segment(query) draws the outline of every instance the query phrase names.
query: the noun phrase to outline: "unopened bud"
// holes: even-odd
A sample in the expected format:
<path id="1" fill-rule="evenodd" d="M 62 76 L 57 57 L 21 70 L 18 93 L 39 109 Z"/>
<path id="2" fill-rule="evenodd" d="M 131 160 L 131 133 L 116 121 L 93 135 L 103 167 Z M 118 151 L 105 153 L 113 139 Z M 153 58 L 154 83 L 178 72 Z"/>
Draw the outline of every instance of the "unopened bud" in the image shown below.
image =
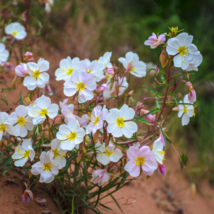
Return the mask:
<path id="1" fill-rule="evenodd" d="M 107 67 L 107 73 L 113 76 L 114 75 L 114 71 L 113 67 Z"/>
<path id="2" fill-rule="evenodd" d="M 128 97 L 131 97 L 134 92 L 134 90 L 132 90 L 128 93 Z"/>
<path id="3" fill-rule="evenodd" d="M 30 197 L 29 197 L 27 192 L 25 190 L 24 193 L 22 195 L 22 203 L 27 204 L 30 202 Z"/>
<path id="4" fill-rule="evenodd" d="M 157 66 L 155 70 L 154 75 L 158 74 L 159 70 L 159 66 Z"/>
<path id="5" fill-rule="evenodd" d="M 196 101 L 196 94 L 195 90 L 194 90 L 191 82 L 186 82 L 186 86 L 188 87 L 189 91 L 188 98 L 189 102 L 193 102 L 192 103 Z"/>
<path id="6" fill-rule="evenodd" d="M 159 165 L 158 168 L 158 173 L 163 176 L 167 175 L 166 174 L 166 169 L 164 165 L 162 164 L 163 165 Z"/>
<path id="7" fill-rule="evenodd" d="M 29 62 L 34 62 L 33 55 L 31 52 L 26 52 L 25 55 L 25 60 Z"/>

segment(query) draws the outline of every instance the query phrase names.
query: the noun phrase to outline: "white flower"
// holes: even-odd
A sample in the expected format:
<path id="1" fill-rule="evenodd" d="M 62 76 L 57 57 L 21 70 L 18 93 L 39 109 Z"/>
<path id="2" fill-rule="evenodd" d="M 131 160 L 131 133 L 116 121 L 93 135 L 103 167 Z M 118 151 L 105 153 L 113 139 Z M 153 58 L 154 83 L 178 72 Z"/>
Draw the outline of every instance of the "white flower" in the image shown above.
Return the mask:
<path id="1" fill-rule="evenodd" d="M 2 43 L 0 43 L 0 65 L 2 62 L 6 62 L 8 59 L 9 55 L 9 51 L 5 49 L 5 45 Z"/>
<path id="2" fill-rule="evenodd" d="M 99 141 L 95 146 L 96 150 L 98 153 L 96 157 L 99 162 L 104 165 L 106 165 L 111 162 L 110 161 L 114 162 L 118 162 L 123 155 L 123 154 L 120 149 L 115 149 L 115 145 L 110 142 L 108 146 L 106 148 L 105 143 L 102 144 L 101 145 Z"/>
<path id="3" fill-rule="evenodd" d="M 121 57 L 117 60 L 123 64 L 124 68 L 128 70 L 133 75 L 137 77 L 142 77 L 146 76 L 146 64 L 144 62 L 140 61 L 139 60 L 139 56 L 135 53 L 131 52 L 127 52 L 125 56 L 125 58 Z"/>
<path id="4" fill-rule="evenodd" d="M 105 169 L 98 169 L 94 171 L 92 175 L 93 181 L 93 183 L 98 183 L 98 186 L 103 186 L 101 185 L 109 180 L 109 175 L 106 171 Z"/>
<path id="5" fill-rule="evenodd" d="M 42 182 L 48 183 L 52 182 L 57 174 L 59 173 L 59 168 L 58 170 L 59 165 L 57 161 L 54 161 L 52 156 L 53 156 L 52 152 L 48 151 L 48 152 L 43 151 L 41 154 L 40 159 L 41 160 L 33 165 L 32 166 L 31 173 L 34 175 L 39 175 L 40 173 L 40 178 L 39 182 L 44 183 Z"/>
<path id="6" fill-rule="evenodd" d="M 199 51 L 195 53 L 190 54 L 192 55 L 192 59 L 189 59 L 189 67 L 185 70 L 187 71 L 191 71 L 193 70 L 198 71 L 198 66 L 202 63 L 203 59 L 203 58 L 200 52 Z"/>
<path id="7" fill-rule="evenodd" d="M 155 140 L 153 144 L 153 149 L 151 150 L 155 153 L 155 157 L 156 161 L 160 164 L 163 164 L 164 154 L 165 156 L 165 151 L 163 151 L 163 144 L 160 137 L 159 138 Z"/>
<path id="8" fill-rule="evenodd" d="M 106 99 L 110 98 L 111 96 L 115 96 L 117 95 L 117 91 L 118 89 L 118 94 L 119 96 L 123 94 L 123 93 L 128 87 L 128 83 L 126 79 L 126 77 L 122 78 L 118 77 L 118 81 L 115 81 L 113 84 L 108 81 L 107 84 L 108 88 L 107 89 L 103 91 L 103 97 Z"/>
<path id="9" fill-rule="evenodd" d="M 49 74 L 48 74 L 43 71 L 47 71 L 49 68 L 49 62 L 41 58 L 40 58 L 38 62 L 36 63 L 32 62 L 28 62 L 27 64 L 27 68 L 29 75 L 30 76 L 26 76 L 24 79 L 23 85 L 27 87 L 29 91 L 30 90 L 34 90 L 36 87 L 43 88 L 44 88 L 47 81 L 48 83 L 49 79 Z"/>
<path id="10" fill-rule="evenodd" d="M 61 149 L 66 150 L 70 150 L 74 149 L 75 145 L 77 145 L 81 143 L 82 142 L 85 135 L 85 132 L 83 128 L 80 128 L 79 122 L 75 119 L 70 119 L 72 120 L 69 120 L 68 124 L 63 124 L 59 126 L 59 130 L 56 135 L 57 139 L 61 141 Z"/>
<path id="11" fill-rule="evenodd" d="M 98 82 L 105 77 L 103 73 L 103 70 L 105 67 L 103 64 L 98 61 L 94 61 L 90 62 L 90 60 L 86 59 L 81 61 L 80 61 L 76 64 L 77 68 L 80 72 L 85 72 L 93 74 L 95 78 L 95 81 Z"/>
<path id="12" fill-rule="evenodd" d="M 123 135 L 128 138 L 131 138 L 133 134 L 133 133 L 137 132 L 138 128 L 136 123 L 130 120 L 134 118 L 135 113 L 134 109 L 128 107 L 128 105 L 124 104 L 121 108 L 120 110 L 115 108 L 111 109 L 110 108 L 110 113 L 106 116 L 106 120 L 108 123 L 107 131 L 113 135 L 115 137 L 122 137 Z"/>
<path id="13" fill-rule="evenodd" d="M 0 142 L 4 134 L 6 134 L 7 131 L 8 133 L 13 135 L 13 131 L 12 133 L 13 128 L 12 123 L 11 125 L 8 121 L 9 115 L 5 112 L 0 112 Z"/>
<path id="14" fill-rule="evenodd" d="M 29 108 L 25 106 L 21 105 L 15 109 L 15 112 L 12 112 L 9 117 L 8 122 L 12 124 L 13 126 L 13 131 L 12 131 L 14 136 L 26 137 L 28 132 L 28 130 L 33 130 L 34 124 L 33 126 L 32 119 L 32 118 L 28 116 L 28 112 Z"/>
<path id="15" fill-rule="evenodd" d="M 78 101 L 79 103 L 83 103 L 94 98 L 93 90 L 97 89 L 96 88 L 96 83 L 94 79 L 94 75 L 90 73 L 84 72 L 74 72 L 71 79 L 66 81 L 64 84 L 64 94 L 69 97 L 73 96 L 74 94 L 78 93 Z"/>
<path id="16" fill-rule="evenodd" d="M 87 134 L 93 132 L 91 133 L 95 134 L 95 132 L 99 129 L 103 128 L 103 124 L 105 119 L 106 119 L 106 115 L 108 114 L 108 111 L 104 105 L 103 110 L 101 106 L 96 106 L 93 110 L 91 116 L 91 121 L 88 125 L 86 129 L 87 130 Z"/>
<path id="17" fill-rule="evenodd" d="M 46 0 L 45 7 L 45 11 L 49 13 L 50 11 L 51 13 L 51 7 L 53 6 L 54 2 L 54 0 Z"/>
<path id="18" fill-rule="evenodd" d="M 36 99 L 36 103 L 32 106 L 34 107 L 30 107 L 28 111 L 28 115 L 31 117 L 33 117 L 33 123 L 34 125 L 43 123 L 45 121 L 46 117 L 47 116 L 51 118 L 52 119 L 57 116 L 59 108 L 57 104 L 51 104 L 51 102 L 50 98 L 45 96 L 46 95 L 42 95 L 40 98 Z"/>
<path id="19" fill-rule="evenodd" d="M 5 28 L 5 32 L 7 35 L 11 35 L 15 37 L 17 40 L 21 40 L 25 38 L 27 34 L 25 30 L 25 27 L 20 24 L 21 23 L 16 22 L 14 23 L 12 23 L 6 26 Z"/>
<path id="20" fill-rule="evenodd" d="M 106 52 L 105 54 L 98 59 L 98 63 L 99 61 L 103 66 L 104 64 L 105 69 L 108 65 L 108 67 L 112 67 L 112 65 L 110 61 L 112 54 L 112 52 Z"/>
<path id="21" fill-rule="evenodd" d="M 18 145 L 15 149 L 15 151 L 13 155 L 12 154 L 12 159 L 17 160 L 14 163 L 15 166 L 19 167 L 23 167 L 26 163 L 28 160 L 29 158 L 32 162 L 35 156 L 35 152 L 32 146 L 32 142 L 31 138 L 29 139 L 24 139 L 21 145 Z"/>
<path id="22" fill-rule="evenodd" d="M 62 59 L 59 64 L 60 68 L 58 68 L 55 72 L 56 80 L 58 81 L 63 80 L 65 81 L 71 78 L 71 74 L 72 75 L 74 70 L 76 70 L 76 65 L 78 61 L 79 63 L 79 59 L 80 58 L 76 57 L 72 59 L 68 56 L 67 59 Z"/>
<path id="23" fill-rule="evenodd" d="M 175 68 L 176 67 L 181 67 L 183 70 L 190 69 L 192 65 L 197 65 L 193 67 L 198 67 L 202 61 L 202 57 L 201 55 L 199 59 L 197 55 L 198 51 L 197 47 L 193 44 L 192 45 L 193 36 L 191 36 L 186 33 L 182 33 L 177 36 L 178 37 L 170 38 L 167 42 L 166 52 L 170 55 L 174 56 L 173 60 Z"/>
<path id="24" fill-rule="evenodd" d="M 62 150 L 60 147 L 61 142 L 57 139 L 53 139 L 51 142 L 51 148 L 53 155 L 53 159 L 59 163 L 59 169 L 63 169 L 61 168 L 65 167 L 66 163 L 66 158 L 65 158 L 67 150 L 66 152 L 66 150 Z"/>
<path id="25" fill-rule="evenodd" d="M 189 123 L 190 119 L 190 117 L 194 116 L 195 115 L 194 110 L 194 106 L 192 105 L 184 105 L 190 103 L 191 104 L 193 103 L 189 102 L 188 98 L 188 94 L 186 94 L 184 98 L 183 103 L 186 103 L 184 104 L 180 104 L 179 107 L 178 117 L 181 117 L 182 115 L 182 126 L 187 125 Z M 182 101 L 178 102 L 181 103 L 182 103 Z"/>

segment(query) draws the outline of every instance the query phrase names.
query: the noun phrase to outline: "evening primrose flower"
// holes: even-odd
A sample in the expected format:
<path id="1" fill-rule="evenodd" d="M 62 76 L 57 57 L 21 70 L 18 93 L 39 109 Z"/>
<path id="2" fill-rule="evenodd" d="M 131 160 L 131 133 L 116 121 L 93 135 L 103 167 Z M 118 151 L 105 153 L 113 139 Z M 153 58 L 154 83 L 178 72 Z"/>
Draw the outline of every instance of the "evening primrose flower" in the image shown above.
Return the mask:
<path id="1" fill-rule="evenodd" d="M 33 126 L 32 119 L 32 118 L 28 116 L 28 112 L 29 108 L 23 105 L 19 105 L 15 110 L 15 112 L 12 112 L 9 117 L 8 122 L 12 124 L 13 126 L 13 135 L 15 136 L 26 137 L 28 133 L 28 129 L 29 131 L 33 130 L 34 124 Z"/>
<path id="2" fill-rule="evenodd" d="M 93 183 L 98 183 L 98 186 L 103 186 L 101 185 L 109 180 L 109 175 L 106 171 L 105 169 L 98 169 L 94 171 L 92 175 L 93 181 Z"/>
<path id="3" fill-rule="evenodd" d="M 128 105 L 124 104 L 121 108 L 120 110 L 115 108 L 111 109 L 110 108 L 110 113 L 106 116 L 106 120 L 108 123 L 107 131 L 113 135 L 115 137 L 122 137 L 123 135 L 128 138 L 131 138 L 133 134 L 133 133 L 137 132 L 138 128 L 136 123 L 130 120 L 134 118 L 135 113 L 134 109 L 128 107 Z"/>
<path id="4" fill-rule="evenodd" d="M 37 87 L 42 88 L 44 88 L 47 81 L 49 81 L 49 74 L 48 74 L 43 71 L 47 71 L 49 68 L 49 62 L 41 58 L 40 58 L 38 62 L 36 63 L 32 62 L 28 62 L 27 64 L 27 68 L 29 75 L 30 76 L 26 76 L 24 79 L 23 85 L 27 87 L 28 89 L 32 91 L 33 90 Z"/>
<path id="5" fill-rule="evenodd" d="M 15 39 L 20 40 L 24 39 L 25 38 L 27 34 L 25 30 L 25 27 L 20 24 L 21 23 L 16 22 L 14 23 L 12 23 L 6 26 L 5 29 L 5 33 L 8 35 L 12 35 Z"/>
<path id="6" fill-rule="evenodd" d="M 59 165 L 57 161 L 53 160 L 53 156 L 52 152 L 48 151 L 48 152 L 43 151 L 41 154 L 40 159 L 41 160 L 33 165 L 32 166 L 31 173 L 34 175 L 39 175 L 40 173 L 40 178 L 39 182 L 44 183 L 42 182 L 48 183 L 52 182 L 57 174 L 59 173 Z"/>
<path id="7" fill-rule="evenodd" d="M 57 139 L 53 139 L 51 142 L 51 148 L 53 155 L 53 159 L 59 163 L 59 169 L 63 169 L 61 168 L 65 167 L 66 163 L 66 157 L 65 159 L 67 151 L 66 150 L 62 150 L 60 146 L 61 142 Z"/>
<path id="8" fill-rule="evenodd" d="M 15 67 L 15 72 L 17 76 L 24 77 L 28 75 L 27 64 L 25 63 L 19 63 L 21 64 Z"/>
<path id="9" fill-rule="evenodd" d="M 110 61 L 112 54 L 112 52 L 106 52 L 105 54 L 98 59 L 98 63 L 99 62 L 104 65 L 105 69 L 107 67 L 112 67 L 112 65 Z"/>
<path id="10" fill-rule="evenodd" d="M 0 43 L 0 65 L 2 62 L 6 62 L 8 59 L 9 55 L 9 51 L 7 50 L 6 49 L 4 44 L 2 43 Z"/>
<path id="11" fill-rule="evenodd" d="M 70 119 L 77 119 L 75 115 L 74 114 L 74 104 L 71 104 L 67 105 L 63 102 L 60 101 L 60 106 L 62 115 L 64 118 L 66 123 L 68 123 Z"/>
<path id="12" fill-rule="evenodd" d="M 203 59 L 203 58 L 200 52 L 198 51 L 195 53 L 193 53 L 191 54 L 192 58 L 189 58 L 189 67 L 185 70 L 187 71 L 191 71 L 193 70 L 198 71 L 198 66 L 202 63 Z"/>
<path id="13" fill-rule="evenodd" d="M 155 33 L 152 33 L 152 36 L 149 37 L 148 40 L 145 41 L 144 44 L 149 46 L 153 49 L 165 42 L 165 34 L 161 34 L 157 37 Z"/>
<path id="14" fill-rule="evenodd" d="M 124 92 L 128 87 L 128 83 L 126 77 L 121 78 L 119 77 L 118 76 L 118 81 L 114 81 L 113 86 L 112 83 L 111 84 L 109 80 L 107 83 L 107 90 L 106 88 L 103 92 L 103 97 L 106 99 L 110 98 L 112 96 L 116 96 L 117 94 L 117 90 L 119 96 L 123 94 Z"/>
<path id="15" fill-rule="evenodd" d="M 127 52 L 125 56 L 125 58 L 121 57 L 117 60 L 122 63 L 125 69 L 126 69 L 133 75 L 140 78 L 146 76 L 146 64 L 144 62 L 140 61 L 139 60 L 139 56 L 135 53 L 131 52 Z"/>
<path id="16" fill-rule="evenodd" d="M 160 164 L 163 164 L 164 154 L 165 156 L 165 151 L 163 151 L 163 144 L 160 137 L 159 138 L 155 140 L 153 144 L 153 148 L 152 151 L 154 152 L 156 161 Z"/>
<path id="17" fill-rule="evenodd" d="M 70 79 L 75 69 L 76 70 L 77 70 L 76 65 L 79 61 L 79 59 L 80 58 L 76 57 L 72 59 L 68 56 L 66 59 L 62 59 L 59 64 L 60 68 L 58 68 L 55 72 L 56 80 L 58 81 L 62 80 L 66 81 L 66 80 Z"/>
<path id="18" fill-rule="evenodd" d="M 108 146 L 106 148 L 105 143 L 102 144 L 101 145 L 99 141 L 95 146 L 97 152 L 97 156 L 96 157 L 99 162 L 104 165 L 106 165 L 111 162 L 111 161 L 116 163 L 117 162 L 122 158 L 123 154 L 120 149 L 115 149 L 115 145 L 110 142 Z"/>
<path id="19" fill-rule="evenodd" d="M 51 118 L 52 119 L 57 116 L 59 108 L 57 104 L 51 104 L 51 102 L 50 98 L 45 96 L 46 95 L 42 95 L 40 98 L 36 99 L 36 103 L 31 107 L 30 107 L 28 111 L 28 115 L 33 118 L 33 124 L 35 125 L 40 124 L 44 122 L 47 116 Z"/>
<path id="20" fill-rule="evenodd" d="M 127 151 L 127 155 L 129 160 L 126 164 L 124 168 L 132 177 L 138 177 L 140 174 L 140 168 L 142 168 L 143 173 L 146 175 L 151 176 L 158 166 L 157 162 L 155 159 L 155 155 L 153 151 L 152 152 L 148 146 L 142 146 L 139 150 L 137 147 L 133 146 L 131 146 Z"/>
<path id="21" fill-rule="evenodd" d="M 14 165 L 18 167 L 23 167 L 29 159 L 30 159 L 32 162 L 35 156 L 35 152 L 32 146 L 32 142 L 31 138 L 29 139 L 24 139 L 21 145 L 18 145 L 15 149 L 15 151 L 13 155 L 12 154 L 12 159 L 15 160 Z"/>
<path id="22" fill-rule="evenodd" d="M 98 82 L 105 77 L 103 73 L 103 70 L 105 67 L 103 64 L 98 61 L 93 61 L 91 62 L 90 60 L 86 59 L 85 60 L 79 61 L 77 64 L 77 69 L 81 72 L 85 72 L 93 74 L 95 78 L 95 81 Z"/>
<path id="23" fill-rule="evenodd" d="M 96 83 L 93 74 L 85 72 L 76 72 L 72 75 L 71 79 L 67 80 L 64 84 L 64 94 L 69 97 L 73 96 L 74 94 L 78 93 L 78 101 L 79 103 L 83 103 L 94 98 L 93 90 L 97 89 L 96 88 Z"/>
<path id="24" fill-rule="evenodd" d="M 12 124 L 11 124 L 8 122 L 9 116 L 6 112 L 0 112 L 0 142 L 2 139 L 3 135 L 7 134 L 5 133 L 7 132 L 12 135 L 13 135 L 13 128 Z"/>
<path id="25" fill-rule="evenodd" d="M 59 130 L 56 135 L 57 139 L 61 141 L 61 149 L 66 150 L 70 150 L 74 149 L 75 145 L 79 145 L 82 142 L 85 135 L 85 133 L 84 129 L 80 127 L 79 123 L 76 119 L 73 119 L 69 120 L 68 124 L 63 124 L 59 126 Z"/>
<path id="26" fill-rule="evenodd" d="M 92 111 L 90 120 L 92 121 L 88 124 L 88 125 L 86 129 L 88 131 L 85 133 L 91 133 L 95 134 L 96 131 L 102 128 L 103 128 L 103 124 L 105 119 L 106 119 L 106 115 L 109 113 L 105 106 L 104 105 L 103 110 L 101 106 L 96 106 Z"/>
<path id="27" fill-rule="evenodd" d="M 193 103 L 189 102 L 188 98 L 188 94 L 186 94 L 184 98 L 183 103 L 186 103 L 184 104 L 180 104 L 179 107 L 178 117 L 182 117 L 182 126 L 187 125 L 189 123 L 190 119 L 190 117 L 194 116 L 195 115 L 194 111 L 194 107 L 193 105 L 189 105 L 187 104 L 191 104 Z M 182 101 L 178 102 L 181 103 L 182 103 Z"/>

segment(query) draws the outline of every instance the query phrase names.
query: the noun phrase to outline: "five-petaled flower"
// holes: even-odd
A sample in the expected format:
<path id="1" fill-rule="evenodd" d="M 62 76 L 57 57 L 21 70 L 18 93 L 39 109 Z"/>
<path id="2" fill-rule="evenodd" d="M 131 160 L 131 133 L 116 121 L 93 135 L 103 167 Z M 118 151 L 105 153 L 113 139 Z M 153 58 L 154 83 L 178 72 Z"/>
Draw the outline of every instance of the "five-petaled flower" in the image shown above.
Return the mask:
<path id="1" fill-rule="evenodd" d="M 152 33 L 152 36 L 149 37 L 148 40 L 145 41 L 144 44 L 149 46 L 153 49 L 165 42 L 165 34 L 161 34 L 157 37 L 155 33 Z"/>
<path id="2" fill-rule="evenodd" d="M 152 151 L 154 152 L 156 161 L 160 164 L 163 164 L 164 154 L 165 156 L 165 151 L 163 151 L 163 144 L 161 140 L 161 137 L 159 137 L 159 138 L 155 140 L 153 144 L 153 148 Z"/>
<path id="3" fill-rule="evenodd" d="M 15 39 L 20 40 L 24 39 L 25 38 L 27 34 L 25 30 L 25 27 L 20 24 L 21 23 L 16 22 L 15 23 L 11 23 L 5 27 L 5 31 L 7 35 L 12 35 Z"/>

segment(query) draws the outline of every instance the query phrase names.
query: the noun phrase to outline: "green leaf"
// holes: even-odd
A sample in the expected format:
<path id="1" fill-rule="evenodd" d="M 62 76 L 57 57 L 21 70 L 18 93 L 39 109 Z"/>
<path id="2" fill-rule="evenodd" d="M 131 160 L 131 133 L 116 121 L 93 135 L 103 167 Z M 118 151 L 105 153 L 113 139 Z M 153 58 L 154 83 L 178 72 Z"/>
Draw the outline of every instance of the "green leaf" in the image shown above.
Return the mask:
<path id="1" fill-rule="evenodd" d="M 187 164 L 189 161 L 189 159 L 187 155 L 186 154 L 182 154 L 181 156 L 180 154 L 180 160 L 181 168 L 184 168 L 182 167 L 187 166 Z"/>
<path id="2" fill-rule="evenodd" d="M 110 195 L 111 197 L 114 201 L 122 213 L 123 213 L 123 212 L 120 206 L 116 200 L 113 196 L 114 195 Z"/>
<path id="3" fill-rule="evenodd" d="M 20 105 L 23 105 L 23 102 L 21 92 L 19 94 L 19 99 Z"/>
<path id="4" fill-rule="evenodd" d="M 144 115 L 140 117 L 134 117 L 134 120 L 137 124 L 138 120 L 140 122 L 146 123 L 144 124 L 150 125 L 149 121 L 148 121 L 142 117 L 144 116 Z"/>
<path id="5" fill-rule="evenodd" d="M 153 90 L 145 86 L 141 85 L 139 86 L 142 87 L 146 89 L 157 96 L 158 97 L 162 97 L 162 95 L 160 93 Z"/>
<path id="6" fill-rule="evenodd" d="M 0 169 L 5 167 L 11 163 L 12 161 L 13 163 L 12 155 L 12 154 L 8 156 L 0 166 Z"/>
<path id="7" fill-rule="evenodd" d="M 9 166 L 9 167 L 5 169 L 2 173 L 2 175 L 5 175 L 12 167 L 12 165 Z"/>

